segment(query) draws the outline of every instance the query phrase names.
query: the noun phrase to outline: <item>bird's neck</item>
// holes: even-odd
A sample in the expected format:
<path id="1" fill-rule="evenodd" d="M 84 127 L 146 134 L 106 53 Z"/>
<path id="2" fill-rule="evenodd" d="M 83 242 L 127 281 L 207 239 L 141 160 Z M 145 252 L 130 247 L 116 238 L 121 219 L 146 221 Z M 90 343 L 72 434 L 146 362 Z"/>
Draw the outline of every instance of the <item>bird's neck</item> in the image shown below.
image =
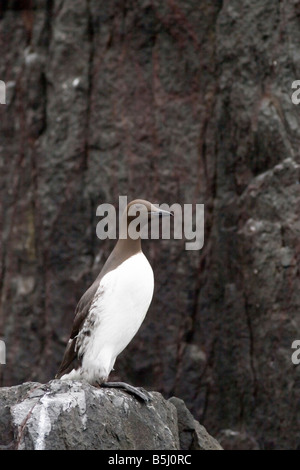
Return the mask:
<path id="1" fill-rule="evenodd" d="M 130 238 L 123 239 L 119 239 L 114 249 L 118 252 L 126 253 L 128 257 L 138 253 L 142 251 L 141 246 L 141 239 L 139 236 L 139 238 L 135 240 Z"/>
<path id="2" fill-rule="evenodd" d="M 128 213 L 124 212 L 122 218 L 120 228 L 120 236 L 114 250 L 117 255 L 124 257 L 129 257 L 134 255 L 142 251 L 141 246 L 141 240 L 140 235 L 136 240 L 130 237 L 128 221 L 127 214 Z"/>

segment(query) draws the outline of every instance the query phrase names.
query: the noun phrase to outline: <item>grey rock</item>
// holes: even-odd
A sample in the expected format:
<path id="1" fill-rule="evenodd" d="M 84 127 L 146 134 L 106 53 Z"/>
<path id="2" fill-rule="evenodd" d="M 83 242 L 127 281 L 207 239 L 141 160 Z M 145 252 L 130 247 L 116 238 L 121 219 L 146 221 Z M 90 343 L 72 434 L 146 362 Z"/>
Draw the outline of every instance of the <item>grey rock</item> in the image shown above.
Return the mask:
<path id="1" fill-rule="evenodd" d="M 120 390 L 96 388 L 85 382 L 79 382 L 54 380 L 46 384 L 28 383 L 17 386 L 0 389 L 0 449 L 37 450 L 145 450 L 177 450 L 182 448 L 179 438 L 180 430 L 185 419 L 192 419 L 187 413 L 181 417 L 178 425 L 177 408 L 171 402 L 167 401 L 157 392 L 150 392 L 151 401 L 146 404 L 139 401 L 134 397 Z M 180 410 L 185 405 L 180 404 Z"/>
<path id="2" fill-rule="evenodd" d="M 202 425 L 197 421 L 194 418 L 187 408 L 183 400 L 172 396 L 169 400 L 176 408 L 177 410 L 180 447 L 183 450 L 222 450 L 222 448 L 217 440 L 212 437 Z"/>

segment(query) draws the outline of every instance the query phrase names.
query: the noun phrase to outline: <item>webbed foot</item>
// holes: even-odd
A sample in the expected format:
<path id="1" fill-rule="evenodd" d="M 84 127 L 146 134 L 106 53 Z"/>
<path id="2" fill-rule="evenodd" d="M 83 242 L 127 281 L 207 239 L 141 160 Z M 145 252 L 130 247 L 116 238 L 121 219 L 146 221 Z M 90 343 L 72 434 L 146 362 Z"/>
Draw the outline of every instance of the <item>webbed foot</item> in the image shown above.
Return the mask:
<path id="1" fill-rule="evenodd" d="M 145 390 L 142 388 L 138 388 L 123 382 L 103 382 L 105 383 L 100 383 L 101 387 L 114 388 L 119 388 L 123 389 L 129 393 L 132 394 L 146 403 L 150 401 L 151 398 L 149 393 Z"/>

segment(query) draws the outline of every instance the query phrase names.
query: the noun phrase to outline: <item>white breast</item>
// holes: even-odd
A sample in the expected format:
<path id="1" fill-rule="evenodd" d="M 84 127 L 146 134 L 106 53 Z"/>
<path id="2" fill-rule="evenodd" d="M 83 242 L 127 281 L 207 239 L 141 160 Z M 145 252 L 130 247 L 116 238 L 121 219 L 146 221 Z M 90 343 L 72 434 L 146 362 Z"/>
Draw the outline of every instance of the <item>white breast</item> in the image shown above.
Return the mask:
<path id="1" fill-rule="evenodd" d="M 106 380 L 114 364 L 116 358 L 130 342 L 142 324 L 152 299 L 154 287 L 153 271 L 147 259 L 143 253 L 139 253 L 125 260 L 120 266 L 103 277 L 98 288 L 82 331 L 78 336 L 79 352 L 83 357 L 81 375 L 91 382 L 99 375 L 101 380 Z M 87 336 L 84 331 L 90 329 L 91 335 Z"/>

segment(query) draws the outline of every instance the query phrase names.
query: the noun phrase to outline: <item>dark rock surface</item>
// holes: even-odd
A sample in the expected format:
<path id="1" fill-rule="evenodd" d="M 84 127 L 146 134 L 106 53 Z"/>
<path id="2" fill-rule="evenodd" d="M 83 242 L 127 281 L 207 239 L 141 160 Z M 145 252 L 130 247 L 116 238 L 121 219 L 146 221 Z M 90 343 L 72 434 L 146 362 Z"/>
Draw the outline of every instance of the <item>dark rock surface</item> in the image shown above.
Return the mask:
<path id="1" fill-rule="evenodd" d="M 205 203 L 205 246 L 200 252 L 184 251 L 184 240 L 144 242 L 144 249 L 154 269 L 156 281 L 154 300 L 141 331 L 117 362 L 115 378 L 182 398 L 193 415 L 215 436 L 226 429 L 245 434 L 262 449 L 295 449 L 299 444 L 300 408 L 300 370 L 291 363 L 291 344 L 300 334 L 300 285 L 299 278 L 300 196 L 299 173 L 300 109 L 291 102 L 292 82 L 299 79 L 300 1 L 247 0 L 189 0 L 151 1 L 57 0 L 16 2 L 9 0 L 0 3 L 0 79 L 7 83 L 7 105 L 0 105 L 0 228 L 0 335 L 7 345 L 7 364 L 1 367 L 1 385 L 9 386 L 28 381 L 46 382 L 54 377 L 68 338 L 76 303 L 100 270 L 114 243 L 96 238 L 96 207 L 105 201 L 117 205 L 119 195 L 144 198 L 161 203 Z"/>
<path id="2" fill-rule="evenodd" d="M 191 417 L 187 415 L 187 411 L 183 402 L 179 399 L 180 417 L 178 426 L 177 407 L 173 406 L 174 401 L 167 401 L 157 392 L 150 392 L 150 401 L 145 405 L 129 394 L 116 389 L 97 389 L 84 382 L 65 382 L 54 380 L 46 384 L 26 383 L 18 386 L 0 389 L 0 449 L 31 450 L 188 450 L 196 449 L 203 450 L 221 450 L 221 447 L 196 420 L 193 425 L 198 432 L 191 443 L 181 439 L 182 429 L 190 426 Z M 184 415 L 188 416 L 186 424 Z"/>
<path id="3" fill-rule="evenodd" d="M 180 449 L 185 450 L 220 450 L 222 449 L 218 441 L 210 436 L 204 427 L 197 421 L 194 418 L 187 408 L 183 400 L 176 397 L 172 397 L 168 400 L 177 408 L 178 427 L 180 444 Z"/>
<path id="4" fill-rule="evenodd" d="M 260 448 L 259 444 L 254 438 L 250 436 L 245 432 L 235 431 L 228 429 L 221 431 L 218 436 L 218 440 L 223 447 L 227 450 L 259 450 Z"/>

